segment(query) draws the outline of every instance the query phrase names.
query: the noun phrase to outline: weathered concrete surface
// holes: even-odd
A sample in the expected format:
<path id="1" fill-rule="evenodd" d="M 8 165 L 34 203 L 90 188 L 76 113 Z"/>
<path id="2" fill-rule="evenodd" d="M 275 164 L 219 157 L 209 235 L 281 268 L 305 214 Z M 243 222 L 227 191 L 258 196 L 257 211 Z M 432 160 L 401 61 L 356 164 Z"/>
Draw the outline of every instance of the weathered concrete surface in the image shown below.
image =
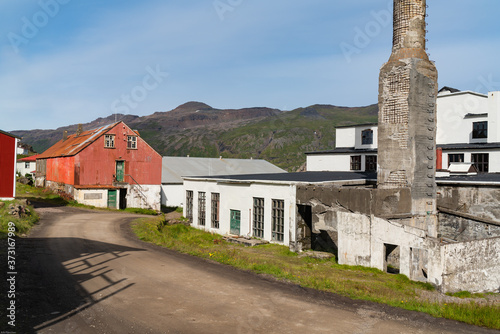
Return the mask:
<path id="1" fill-rule="evenodd" d="M 464 185 L 457 186 L 439 186 L 438 189 L 437 202 L 438 206 L 474 215 L 479 217 L 488 218 L 500 222 L 500 188 L 496 187 L 473 185 L 468 186 Z"/>
<path id="2" fill-rule="evenodd" d="M 452 215 L 443 213 L 439 213 L 438 217 L 439 219 L 439 226 L 438 237 L 460 242 L 483 239 L 495 237 L 500 237 L 500 226 L 488 224 L 470 219 L 459 217 Z"/>
<path id="3" fill-rule="evenodd" d="M 474 293 L 479 292 L 500 292 L 500 237 L 459 243 L 442 245 L 442 255 L 444 259 L 443 278 L 443 292 L 469 291 Z"/>

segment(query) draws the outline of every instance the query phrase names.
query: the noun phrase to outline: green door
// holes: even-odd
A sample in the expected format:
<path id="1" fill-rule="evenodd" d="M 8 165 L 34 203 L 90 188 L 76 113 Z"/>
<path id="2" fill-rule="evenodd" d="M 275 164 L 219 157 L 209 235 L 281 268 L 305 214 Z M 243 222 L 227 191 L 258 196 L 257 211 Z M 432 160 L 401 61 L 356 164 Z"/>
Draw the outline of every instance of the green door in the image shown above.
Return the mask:
<path id="1" fill-rule="evenodd" d="M 238 210 L 231 210 L 230 215 L 230 234 L 239 235 L 240 235 L 240 224 L 241 212 Z"/>
<path id="2" fill-rule="evenodd" d="M 117 190 L 108 190 L 108 207 L 111 208 L 117 208 Z"/>
<path id="3" fill-rule="evenodd" d="M 116 181 L 119 182 L 123 182 L 124 178 L 124 161 L 116 161 Z"/>

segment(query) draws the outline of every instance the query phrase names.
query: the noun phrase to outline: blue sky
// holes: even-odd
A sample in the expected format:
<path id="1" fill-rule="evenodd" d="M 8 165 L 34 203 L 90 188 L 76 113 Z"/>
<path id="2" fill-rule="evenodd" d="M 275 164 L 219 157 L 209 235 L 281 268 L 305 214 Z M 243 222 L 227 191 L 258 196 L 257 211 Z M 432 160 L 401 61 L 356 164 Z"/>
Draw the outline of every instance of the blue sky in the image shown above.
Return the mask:
<path id="1" fill-rule="evenodd" d="M 200 101 L 217 108 L 237 108 L 263 106 L 287 110 L 317 104 L 329 104 L 345 106 L 361 106 L 377 103 L 379 69 L 390 55 L 392 36 L 391 0 L 330 1 L 324 0 L 143 0 L 53 0 L 25 1 L 5 0 L 0 3 L 0 129 L 7 131 L 38 129 L 53 129 L 70 124 L 83 123 L 118 112 L 143 116 L 159 111 L 168 111 L 187 101 Z M 439 71 L 439 85 L 482 92 L 500 90 L 500 68 L 497 64 L 500 51 L 500 0 L 449 1 L 428 1 L 428 50 Z"/>

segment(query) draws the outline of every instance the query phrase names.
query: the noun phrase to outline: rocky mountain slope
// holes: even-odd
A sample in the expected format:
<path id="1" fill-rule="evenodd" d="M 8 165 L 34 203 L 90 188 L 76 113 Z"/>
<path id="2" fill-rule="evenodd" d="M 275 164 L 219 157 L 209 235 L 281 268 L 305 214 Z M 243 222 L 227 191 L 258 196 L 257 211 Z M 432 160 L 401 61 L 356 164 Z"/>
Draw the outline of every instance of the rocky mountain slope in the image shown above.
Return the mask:
<path id="1" fill-rule="evenodd" d="M 168 112 L 157 112 L 151 115 L 141 117 L 132 115 L 111 115 L 83 125 L 84 130 L 92 129 L 116 121 L 123 121 L 139 132 L 144 139 L 162 155 L 179 156 L 242 158 L 256 158 L 265 159 L 289 171 L 295 171 L 306 162 L 304 152 L 311 151 L 333 149 L 335 140 L 334 126 L 372 122 L 376 122 L 378 109 L 377 105 L 351 108 L 328 105 L 315 105 L 290 111 L 266 108 L 216 109 L 199 102 L 188 102 Z M 24 138 L 22 142 L 32 146 L 38 152 L 42 152 L 62 138 L 63 131 L 67 130 L 70 134 L 76 132 L 78 125 L 75 124 L 53 130 L 37 130 L 15 131 L 13 133 Z"/>

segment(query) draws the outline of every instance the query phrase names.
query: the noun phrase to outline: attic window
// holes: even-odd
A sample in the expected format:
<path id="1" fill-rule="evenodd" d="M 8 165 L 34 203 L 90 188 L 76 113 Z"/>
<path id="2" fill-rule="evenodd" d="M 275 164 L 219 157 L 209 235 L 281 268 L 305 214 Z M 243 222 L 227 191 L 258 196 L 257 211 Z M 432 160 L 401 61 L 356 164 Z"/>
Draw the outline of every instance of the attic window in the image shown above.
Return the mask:
<path id="1" fill-rule="evenodd" d="M 105 148 L 114 148 L 115 146 L 115 135 L 105 135 Z"/>
<path id="2" fill-rule="evenodd" d="M 137 149 L 137 137 L 135 136 L 127 136 L 127 149 Z"/>

